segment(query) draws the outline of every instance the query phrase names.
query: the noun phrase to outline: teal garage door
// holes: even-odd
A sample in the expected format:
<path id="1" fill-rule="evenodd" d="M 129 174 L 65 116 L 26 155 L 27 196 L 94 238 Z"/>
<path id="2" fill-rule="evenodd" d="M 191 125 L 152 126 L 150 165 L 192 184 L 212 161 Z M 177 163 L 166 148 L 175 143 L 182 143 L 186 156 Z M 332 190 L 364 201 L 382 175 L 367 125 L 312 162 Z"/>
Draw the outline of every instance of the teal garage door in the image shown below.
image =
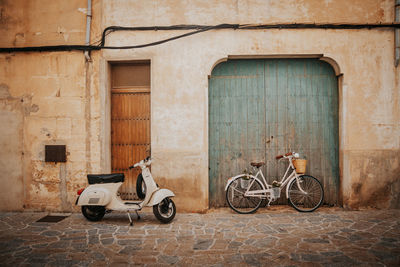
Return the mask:
<path id="1" fill-rule="evenodd" d="M 282 175 L 286 168 L 286 161 L 277 162 L 274 156 L 291 151 L 295 151 L 308 160 L 307 173 L 316 177 L 322 182 L 325 192 L 325 203 L 333 205 L 338 202 L 339 174 L 338 111 L 338 90 L 337 79 L 331 66 L 325 62 L 315 59 L 264 59 L 260 60 L 229 60 L 218 65 L 213 69 L 209 82 L 209 195 L 210 207 L 217 207 L 226 206 L 224 187 L 228 178 L 242 172 L 245 168 L 250 169 L 249 161 L 260 160 L 267 162 L 262 171 L 270 183 Z M 285 199 L 281 197 L 280 203 L 286 203 Z"/>

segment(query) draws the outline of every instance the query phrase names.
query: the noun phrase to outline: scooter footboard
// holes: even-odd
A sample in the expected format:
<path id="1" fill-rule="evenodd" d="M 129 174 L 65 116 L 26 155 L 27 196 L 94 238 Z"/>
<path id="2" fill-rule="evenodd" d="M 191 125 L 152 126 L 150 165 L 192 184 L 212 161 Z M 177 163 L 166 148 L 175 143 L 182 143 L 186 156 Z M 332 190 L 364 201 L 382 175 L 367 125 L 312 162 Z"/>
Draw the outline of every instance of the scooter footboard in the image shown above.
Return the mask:
<path id="1" fill-rule="evenodd" d="M 145 205 L 148 206 L 153 206 L 161 202 L 164 198 L 169 197 L 173 197 L 175 196 L 173 192 L 171 190 L 165 189 L 160 189 L 153 193 L 153 194 L 151 198 L 147 204 Z"/>

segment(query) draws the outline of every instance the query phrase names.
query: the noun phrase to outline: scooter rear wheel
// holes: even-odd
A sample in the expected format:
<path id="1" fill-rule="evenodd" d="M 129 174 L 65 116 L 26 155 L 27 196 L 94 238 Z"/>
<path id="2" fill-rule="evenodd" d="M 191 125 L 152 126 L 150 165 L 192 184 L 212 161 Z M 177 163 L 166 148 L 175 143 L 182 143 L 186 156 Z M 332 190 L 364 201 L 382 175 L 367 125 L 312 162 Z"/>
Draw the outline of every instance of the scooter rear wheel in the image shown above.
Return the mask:
<path id="1" fill-rule="evenodd" d="M 163 223 L 167 223 L 171 222 L 174 218 L 176 214 L 176 208 L 174 203 L 171 199 L 167 198 L 164 198 L 161 202 L 153 206 L 153 212 L 155 216 L 159 221 Z"/>
<path id="2" fill-rule="evenodd" d="M 92 221 L 99 221 L 104 217 L 105 213 L 105 207 L 103 206 L 82 206 L 82 213 L 87 220 Z"/>

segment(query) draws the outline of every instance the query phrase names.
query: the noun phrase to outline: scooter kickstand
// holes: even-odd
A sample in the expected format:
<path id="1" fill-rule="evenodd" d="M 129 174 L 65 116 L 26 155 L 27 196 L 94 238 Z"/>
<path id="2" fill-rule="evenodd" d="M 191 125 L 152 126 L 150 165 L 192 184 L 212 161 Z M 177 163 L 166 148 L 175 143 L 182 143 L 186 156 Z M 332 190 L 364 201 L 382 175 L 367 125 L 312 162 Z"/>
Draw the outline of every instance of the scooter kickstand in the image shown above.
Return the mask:
<path id="1" fill-rule="evenodd" d="M 137 210 L 135 210 L 135 211 L 137 215 L 138 220 L 142 219 L 141 218 L 140 215 L 139 215 Z"/>
<path id="2" fill-rule="evenodd" d="M 132 220 L 129 212 L 127 212 L 129 220 L 130 220 L 130 226 L 133 226 L 133 221 Z"/>

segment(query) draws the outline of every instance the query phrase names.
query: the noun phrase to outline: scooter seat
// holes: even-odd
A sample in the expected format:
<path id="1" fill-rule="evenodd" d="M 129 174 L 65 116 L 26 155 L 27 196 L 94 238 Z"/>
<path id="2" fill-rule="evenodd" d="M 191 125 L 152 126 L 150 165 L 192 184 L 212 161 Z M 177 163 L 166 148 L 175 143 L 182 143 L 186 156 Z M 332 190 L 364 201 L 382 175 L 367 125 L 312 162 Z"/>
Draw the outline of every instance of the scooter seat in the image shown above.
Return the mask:
<path id="1" fill-rule="evenodd" d="M 124 174 L 122 173 L 116 173 L 112 174 L 88 174 L 87 176 L 89 184 L 94 184 L 109 183 L 113 183 L 124 182 Z"/>

